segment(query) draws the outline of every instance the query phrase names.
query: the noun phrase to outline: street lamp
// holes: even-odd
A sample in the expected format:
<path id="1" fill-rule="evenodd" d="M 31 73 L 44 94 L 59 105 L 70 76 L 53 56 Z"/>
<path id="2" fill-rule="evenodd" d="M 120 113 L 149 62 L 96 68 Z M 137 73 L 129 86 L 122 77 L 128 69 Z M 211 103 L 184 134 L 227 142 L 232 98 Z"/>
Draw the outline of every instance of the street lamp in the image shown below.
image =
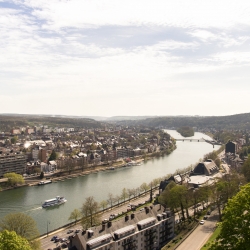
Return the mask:
<path id="1" fill-rule="evenodd" d="M 48 226 L 50 223 L 51 222 L 47 220 L 47 238 L 48 236 Z"/>

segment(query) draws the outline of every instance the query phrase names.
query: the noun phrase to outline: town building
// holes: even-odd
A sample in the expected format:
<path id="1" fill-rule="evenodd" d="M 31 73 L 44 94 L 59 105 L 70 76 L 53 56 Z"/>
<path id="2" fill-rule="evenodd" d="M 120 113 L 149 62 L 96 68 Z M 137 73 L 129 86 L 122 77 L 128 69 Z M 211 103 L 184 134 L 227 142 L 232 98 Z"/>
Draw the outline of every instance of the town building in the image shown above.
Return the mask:
<path id="1" fill-rule="evenodd" d="M 117 221 L 109 221 L 99 226 L 93 227 L 87 230 L 83 230 L 82 233 L 76 235 L 70 238 L 70 249 L 83 250 L 89 250 L 93 249 L 98 250 L 141 250 L 160 249 L 169 241 L 174 237 L 174 216 L 171 215 L 170 211 L 164 211 L 163 207 L 159 205 L 147 207 L 141 211 L 132 213 Z"/>
<path id="2" fill-rule="evenodd" d="M 229 140 L 225 145 L 225 153 L 231 153 L 236 154 L 238 152 L 239 148 L 237 143 L 235 142 L 233 142 Z"/>
<path id="3" fill-rule="evenodd" d="M 121 158 L 134 157 L 135 155 L 135 150 L 133 148 L 129 147 L 119 147 L 121 148 L 117 148 L 116 151 L 117 151 L 116 154 L 118 159 Z"/>
<path id="4" fill-rule="evenodd" d="M 6 173 L 11 173 L 24 174 L 26 171 L 26 159 L 25 155 L 20 152 L 16 152 L 6 153 L 0 152 L 0 177 L 4 177 L 2 176 Z"/>
<path id="5" fill-rule="evenodd" d="M 191 172 L 189 177 L 188 178 L 188 183 L 190 187 L 198 188 L 199 187 L 206 184 L 209 185 L 213 183 L 214 183 L 214 176 L 220 176 L 221 178 L 221 174 L 219 170 L 219 169 L 213 160 L 209 159 L 206 160 L 206 161 L 198 163 L 192 172 Z"/>
<path id="6" fill-rule="evenodd" d="M 11 131 L 12 136 L 13 135 L 17 135 L 21 134 L 21 133 L 20 129 L 14 129 L 14 127 Z"/>

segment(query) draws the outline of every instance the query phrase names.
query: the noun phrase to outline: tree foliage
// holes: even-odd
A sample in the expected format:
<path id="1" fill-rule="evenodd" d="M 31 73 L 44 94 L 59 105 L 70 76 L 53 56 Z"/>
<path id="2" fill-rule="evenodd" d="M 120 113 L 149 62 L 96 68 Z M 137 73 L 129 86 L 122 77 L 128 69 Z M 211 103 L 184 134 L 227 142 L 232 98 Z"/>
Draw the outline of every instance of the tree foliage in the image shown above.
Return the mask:
<path id="1" fill-rule="evenodd" d="M 221 223 L 221 230 L 216 242 L 208 249 L 213 250 L 222 250 L 226 249 L 231 250 L 244 250 L 249 249 L 250 243 L 250 198 L 249 200 L 250 194 L 250 182 L 246 185 L 241 187 L 241 189 L 233 198 L 229 200 L 223 214 L 223 220 Z"/>
<path id="2" fill-rule="evenodd" d="M 113 206 L 114 198 L 113 194 L 111 192 L 110 194 L 109 192 L 107 201 L 111 208 Z"/>
<path id="3" fill-rule="evenodd" d="M 244 163 L 242 167 L 242 172 L 245 177 L 248 183 L 249 181 L 250 183 L 250 157 L 248 157 L 248 158 Z"/>
<path id="4" fill-rule="evenodd" d="M 39 178 L 42 179 L 44 178 L 44 173 L 45 172 L 41 171 Z"/>
<path id="5" fill-rule="evenodd" d="M 68 219 L 69 220 L 74 220 L 75 224 L 76 224 L 77 221 L 80 217 L 81 219 L 82 214 L 81 213 L 78 209 L 74 209 L 71 213 Z"/>
<path id="6" fill-rule="evenodd" d="M 57 155 L 55 151 L 56 150 L 52 150 L 51 154 L 49 158 L 49 161 L 53 161 L 57 159 Z"/>
<path id="7" fill-rule="evenodd" d="M 10 213 L 1 219 L 0 224 L 0 229 L 3 230 L 14 231 L 20 236 L 30 241 L 39 236 L 39 231 L 38 231 L 36 223 L 32 217 L 23 213 Z"/>
<path id="8" fill-rule="evenodd" d="M 123 198 L 124 203 L 125 201 L 128 196 L 128 192 L 126 188 L 123 188 L 122 191 L 121 196 L 120 196 L 122 200 Z"/>
<path id="9" fill-rule="evenodd" d="M 11 144 L 15 144 L 17 142 L 18 138 L 19 137 L 15 136 L 11 138 Z"/>
<path id="10" fill-rule="evenodd" d="M 32 249 L 27 239 L 24 238 L 16 234 L 17 233 L 13 231 L 3 230 L 0 234 L 0 250 L 32 250 Z"/>
<path id="11" fill-rule="evenodd" d="M 83 218 L 82 219 L 82 224 L 83 228 L 87 228 L 86 229 L 94 225 L 96 225 L 100 223 L 100 215 L 98 214 L 99 208 L 99 203 L 94 200 L 93 196 L 92 196 L 85 198 L 85 201 L 82 206 L 82 210 L 81 210 Z"/>
<path id="12" fill-rule="evenodd" d="M 142 192 L 145 192 L 149 189 L 149 185 L 148 184 L 144 182 L 144 183 L 141 184 L 140 189 Z"/>
<path id="13" fill-rule="evenodd" d="M 8 178 L 8 184 L 12 186 L 14 186 L 18 184 L 23 184 L 24 182 L 24 177 L 23 179 L 22 175 L 14 173 L 6 173 L 5 175 L 4 173 L 4 178 Z"/>
<path id="14" fill-rule="evenodd" d="M 192 127 L 184 126 L 179 128 L 178 127 L 177 132 L 179 132 L 182 136 L 186 137 L 189 137 L 194 136 L 194 131 Z"/>
<path id="15" fill-rule="evenodd" d="M 100 206 L 102 209 L 103 211 L 106 207 L 107 208 L 108 203 L 107 200 L 103 200 L 100 202 Z"/>

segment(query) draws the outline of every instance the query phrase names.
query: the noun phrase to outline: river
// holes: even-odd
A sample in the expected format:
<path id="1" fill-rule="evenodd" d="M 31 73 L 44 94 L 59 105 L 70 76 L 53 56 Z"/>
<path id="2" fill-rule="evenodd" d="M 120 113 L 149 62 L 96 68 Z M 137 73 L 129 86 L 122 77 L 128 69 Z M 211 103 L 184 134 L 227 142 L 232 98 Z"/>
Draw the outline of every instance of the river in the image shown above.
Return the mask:
<path id="1" fill-rule="evenodd" d="M 213 146 L 205 142 L 200 142 L 178 141 L 176 150 L 167 156 L 154 159 L 146 162 L 139 166 L 135 166 L 100 172 L 63 181 L 42 186 L 25 187 L 2 192 L 0 192 L 0 218 L 9 213 L 20 212 L 24 212 L 34 218 L 37 223 L 38 228 L 41 234 L 46 233 L 47 227 L 50 231 L 69 223 L 68 218 L 71 212 L 76 208 L 80 208 L 86 197 L 93 196 L 97 202 L 108 199 L 108 194 L 111 193 L 115 196 L 121 194 L 123 188 L 137 188 L 144 182 L 148 183 L 156 178 L 162 177 L 170 173 L 174 173 L 178 169 L 182 169 L 198 162 L 200 158 L 203 158 L 204 154 L 208 153 L 219 148 L 219 146 Z M 67 202 L 61 206 L 44 209 L 40 207 L 44 200 L 56 197 L 57 195 L 65 196 Z M 166 130 L 172 137 L 178 139 L 183 138 L 176 130 Z M 198 139 L 202 138 L 212 139 L 204 134 L 197 132 L 190 138 Z"/>

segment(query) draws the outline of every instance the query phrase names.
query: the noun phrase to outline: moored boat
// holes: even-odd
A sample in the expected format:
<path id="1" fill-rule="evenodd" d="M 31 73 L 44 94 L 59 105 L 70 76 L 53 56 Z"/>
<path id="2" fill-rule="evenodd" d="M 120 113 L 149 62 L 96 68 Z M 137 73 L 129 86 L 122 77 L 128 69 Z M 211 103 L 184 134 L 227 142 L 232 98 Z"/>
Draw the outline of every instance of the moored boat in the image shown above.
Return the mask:
<path id="1" fill-rule="evenodd" d="M 39 185 L 43 185 L 52 183 L 52 180 L 48 180 L 46 181 L 41 181 L 37 184 Z"/>

